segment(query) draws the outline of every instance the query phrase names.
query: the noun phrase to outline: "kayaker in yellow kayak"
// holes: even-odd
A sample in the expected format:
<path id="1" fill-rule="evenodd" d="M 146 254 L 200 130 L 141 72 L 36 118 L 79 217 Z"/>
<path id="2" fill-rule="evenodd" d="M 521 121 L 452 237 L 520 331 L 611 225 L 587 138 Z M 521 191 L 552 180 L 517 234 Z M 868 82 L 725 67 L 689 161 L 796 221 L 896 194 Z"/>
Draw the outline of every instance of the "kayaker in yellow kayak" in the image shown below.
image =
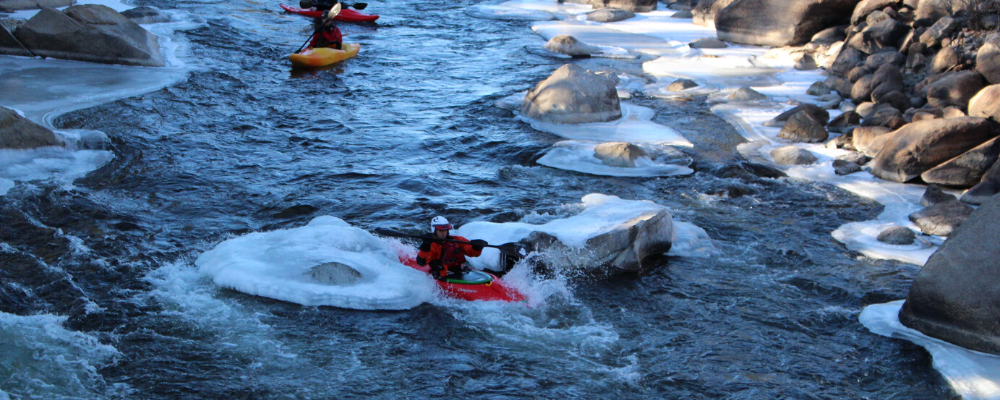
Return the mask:
<path id="1" fill-rule="evenodd" d="M 340 13 L 341 5 L 337 2 L 329 11 L 325 12 L 323 16 L 314 20 L 314 25 L 315 31 L 309 46 L 311 48 L 319 48 L 326 47 L 338 49 L 342 49 L 342 43 L 343 37 L 341 31 L 334 24 L 334 17 Z"/>

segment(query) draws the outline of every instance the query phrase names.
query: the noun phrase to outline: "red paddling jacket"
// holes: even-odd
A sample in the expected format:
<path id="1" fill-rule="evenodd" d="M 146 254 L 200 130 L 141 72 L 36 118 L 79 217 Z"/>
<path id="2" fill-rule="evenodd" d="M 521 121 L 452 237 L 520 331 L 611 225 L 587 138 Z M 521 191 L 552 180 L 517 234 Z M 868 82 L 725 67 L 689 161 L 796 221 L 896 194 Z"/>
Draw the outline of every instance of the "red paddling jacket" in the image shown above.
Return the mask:
<path id="1" fill-rule="evenodd" d="M 425 244 L 421 246 L 417 256 L 417 261 L 419 265 L 425 265 L 430 264 L 433 270 L 441 269 L 438 272 L 441 277 L 447 276 L 448 271 L 461 272 L 461 267 L 466 261 L 466 256 L 473 257 L 477 257 L 481 255 L 483 249 L 475 250 L 474 245 L 450 242 L 444 242 L 432 241 L 429 245 Z M 462 236 L 453 236 L 449 235 L 447 239 L 463 241 L 470 241 Z"/>
<path id="2" fill-rule="evenodd" d="M 310 48 L 329 47 L 337 49 L 342 49 L 342 35 L 340 30 L 335 26 L 325 28 L 315 34 L 312 41 L 310 43 Z"/>

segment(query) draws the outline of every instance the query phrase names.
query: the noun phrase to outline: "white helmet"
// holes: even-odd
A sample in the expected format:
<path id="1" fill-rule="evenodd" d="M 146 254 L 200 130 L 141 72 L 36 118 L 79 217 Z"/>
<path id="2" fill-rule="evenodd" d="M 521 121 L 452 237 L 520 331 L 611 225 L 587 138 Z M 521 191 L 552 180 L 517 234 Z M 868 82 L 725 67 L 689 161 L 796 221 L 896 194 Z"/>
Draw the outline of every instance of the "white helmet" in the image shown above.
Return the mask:
<path id="1" fill-rule="evenodd" d="M 432 219 L 430 224 L 432 229 L 431 230 L 432 233 L 438 230 L 451 230 L 452 226 L 446 218 L 442 216 L 437 216 Z"/>

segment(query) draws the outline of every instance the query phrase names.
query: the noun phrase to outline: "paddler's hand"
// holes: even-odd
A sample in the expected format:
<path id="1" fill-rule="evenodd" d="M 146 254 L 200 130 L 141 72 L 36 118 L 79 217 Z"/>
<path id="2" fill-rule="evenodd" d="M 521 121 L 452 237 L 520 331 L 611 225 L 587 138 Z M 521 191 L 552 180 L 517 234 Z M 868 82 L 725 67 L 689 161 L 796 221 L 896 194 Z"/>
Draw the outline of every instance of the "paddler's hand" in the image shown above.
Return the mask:
<path id="1" fill-rule="evenodd" d="M 475 251 L 482 251 L 484 247 L 488 244 L 486 241 L 478 239 L 474 240 L 470 240 L 472 241 L 470 242 L 472 246 Z"/>

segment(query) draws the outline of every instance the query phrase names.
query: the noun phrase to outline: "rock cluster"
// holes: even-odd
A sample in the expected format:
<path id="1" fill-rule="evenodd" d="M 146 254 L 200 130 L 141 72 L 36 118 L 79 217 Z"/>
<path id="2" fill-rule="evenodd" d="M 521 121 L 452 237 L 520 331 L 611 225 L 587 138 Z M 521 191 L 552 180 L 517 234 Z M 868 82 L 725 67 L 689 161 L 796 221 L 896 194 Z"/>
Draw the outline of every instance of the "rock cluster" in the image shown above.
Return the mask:
<path id="1" fill-rule="evenodd" d="M 62 11 L 52 8 L 43 8 L 29 20 L 0 20 L 0 54 L 26 56 L 35 56 L 101 63 L 159 67 L 165 65 L 156 36 L 147 31 L 129 18 L 106 6 L 94 4 L 70 6 Z M 140 16 L 144 20 L 155 19 L 148 10 Z"/>

